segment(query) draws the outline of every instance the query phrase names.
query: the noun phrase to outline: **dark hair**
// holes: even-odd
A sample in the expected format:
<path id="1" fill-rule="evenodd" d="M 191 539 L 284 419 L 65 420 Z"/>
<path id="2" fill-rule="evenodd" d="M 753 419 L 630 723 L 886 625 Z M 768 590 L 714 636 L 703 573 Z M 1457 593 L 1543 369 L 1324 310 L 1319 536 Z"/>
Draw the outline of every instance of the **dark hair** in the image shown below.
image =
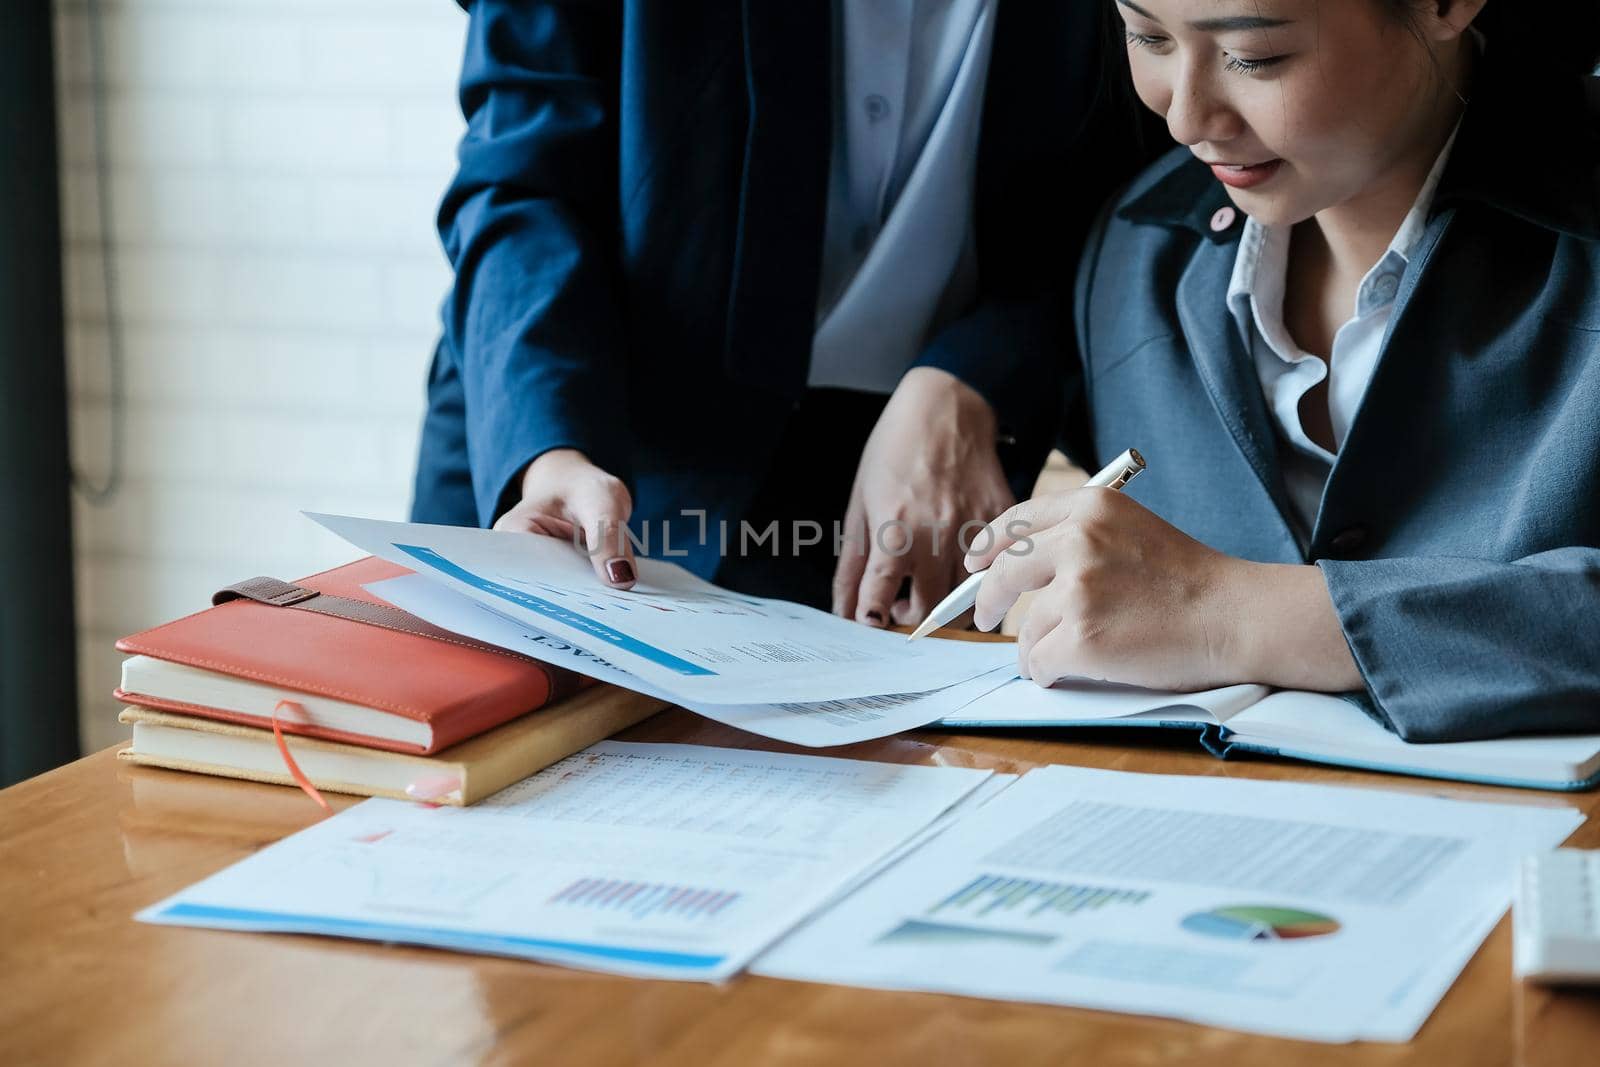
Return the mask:
<path id="1" fill-rule="evenodd" d="M 1549 74 L 1579 76 L 1594 73 L 1600 60 L 1600 0 L 1489 0 L 1473 23 L 1500 58 L 1513 67 Z M 1148 154 L 1154 145 L 1171 145 L 1162 122 L 1138 102 L 1124 48 L 1124 28 L 1114 0 L 1101 3 L 1103 48 L 1100 92 L 1108 115 L 1118 117 L 1128 129 L 1136 130 L 1137 141 Z M 1414 31 L 1425 0 L 1375 0 Z"/>
<path id="2" fill-rule="evenodd" d="M 1522 0 L 1488 0 L 1474 24 L 1493 48 L 1511 54 L 1518 63 L 1535 64 L 1544 71 L 1580 75 L 1592 73 L 1600 61 L 1600 0 L 1538 0 L 1537 4 Z M 1424 0 L 1378 0 L 1396 17 L 1413 26 Z"/>

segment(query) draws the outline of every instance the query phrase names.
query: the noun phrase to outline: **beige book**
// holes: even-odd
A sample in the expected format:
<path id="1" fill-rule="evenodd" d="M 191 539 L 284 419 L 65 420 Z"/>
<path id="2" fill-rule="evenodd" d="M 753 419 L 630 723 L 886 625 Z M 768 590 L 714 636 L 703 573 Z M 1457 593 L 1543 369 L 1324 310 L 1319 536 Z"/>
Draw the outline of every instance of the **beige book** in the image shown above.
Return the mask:
<path id="1" fill-rule="evenodd" d="M 430 756 L 411 755 L 286 734 L 286 743 L 300 769 L 320 791 L 413 800 L 406 788 L 416 783 L 434 786 L 452 778 L 456 785 L 428 798 L 434 802 L 463 806 L 476 802 L 566 757 L 645 719 L 667 705 L 663 701 L 609 685 L 597 685 Z M 119 759 L 135 764 L 293 786 L 272 731 L 129 705 L 118 718 L 133 728 L 132 745 L 118 752 Z"/>

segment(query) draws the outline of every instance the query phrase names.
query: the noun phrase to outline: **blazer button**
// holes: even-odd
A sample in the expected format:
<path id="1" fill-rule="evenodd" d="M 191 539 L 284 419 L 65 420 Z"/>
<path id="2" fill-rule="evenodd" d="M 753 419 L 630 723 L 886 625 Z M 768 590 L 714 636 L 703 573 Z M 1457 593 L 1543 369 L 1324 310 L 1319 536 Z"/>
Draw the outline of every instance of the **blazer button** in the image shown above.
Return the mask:
<path id="1" fill-rule="evenodd" d="M 1348 556 L 1359 550 L 1366 542 L 1368 538 L 1368 531 L 1364 526 L 1354 525 L 1343 530 L 1332 537 L 1329 543 L 1331 549 L 1340 555 Z"/>

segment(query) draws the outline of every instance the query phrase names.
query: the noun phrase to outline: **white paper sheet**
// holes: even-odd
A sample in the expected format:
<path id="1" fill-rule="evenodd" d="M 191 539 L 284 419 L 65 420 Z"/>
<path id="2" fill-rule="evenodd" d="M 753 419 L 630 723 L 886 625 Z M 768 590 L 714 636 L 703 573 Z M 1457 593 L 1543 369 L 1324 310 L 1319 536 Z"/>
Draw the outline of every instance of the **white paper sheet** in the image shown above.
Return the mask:
<path id="1" fill-rule="evenodd" d="M 1022 778 L 1020 774 L 995 772 L 925 828 L 909 838 L 839 889 L 831 903 L 841 900 L 936 837 L 959 823 L 962 818 L 973 813 Z"/>
<path id="2" fill-rule="evenodd" d="M 1066 1004 L 1177 1017 L 1237 1029 L 1324 1041 L 1405 1040 L 1414 1035 L 1507 902 L 1516 857 L 1559 844 L 1583 819 L 1571 808 L 1473 803 L 1367 790 L 1047 767 L 1031 773 L 763 955 L 751 970 L 777 977 Z"/>
<path id="3" fill-rule="evenodd" d="M 984 782 L 990 772 L 691 746 L 602 742 L 466 810 L 371 799 L 302 831 L 140 913 L 141 921 L 226 929 L 298 932 L 420 944 L 528 958 L 648 977 L 721 980 Z"/>
<path id="4" fill-rule="evenodd" d="M 822 701 L 932 691 L 1014 664 L 1015 648 L 1005 643 L 907 641 L 900 635 L 864 626 L 791 602 L 743 596 L 723 590 L 666 561 L 639 559 L 638 584 L 628 592 L 611 591 L 596 578 L 586 557 L 566 541 L 537 535 L 401 523 L 308 513 L 309 517 L 362 550 L 423 573 L 521 623 L 567 641 L 672 694 L 680 702 L 755 704 Z"/>
<path id="5" fill-rule="evenodd" d="M 1133 718 L 1170 710 L 1176 718 L 1189 717 L 1199 721 L 1223 723 L 1267 696 L 1272 690 L 1262 685 L 1240 684 L 1194 693 L 1180 693 L 1085 681 L 1066 680 L 1048 688 L 1020 678 L 991 690 L 942 720 L 946 726 L 1040 727 Z"/>
<path id="6" fill-rule="evenodd" d="M 1015 676 L 1012 667 L 1001 667 L 973 679 L 929 693 L 877 696 L 809 703 L 735 705 L 683 700 L 566 641 L 529 627 L 426 576 L 418 573 L 369 584 L 366 589 L 389 603 L 447 629 L 484 642 L 523 653 L 609 683 L 677 703 L 711 719 L 756 734 L 813 748 L 851 744 L 918 728 L 954 712 Z"/>

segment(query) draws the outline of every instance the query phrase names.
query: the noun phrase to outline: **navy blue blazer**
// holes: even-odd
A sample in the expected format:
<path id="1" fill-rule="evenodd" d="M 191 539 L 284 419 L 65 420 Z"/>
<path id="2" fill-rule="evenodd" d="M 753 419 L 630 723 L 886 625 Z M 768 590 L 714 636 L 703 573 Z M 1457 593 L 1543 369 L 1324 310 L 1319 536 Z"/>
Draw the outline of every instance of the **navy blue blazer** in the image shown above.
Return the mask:
<path id="1" fill-rule="evenodd" d="M 758 484 L 806 379 L 814 325 L 831 144 L 831 3 L 757 0 L 472 1 L 460 96 L 468 127 L 438 224 L 456 280 L 443 309 L 443 338 L 432 369 L 413 511 L 418 521 L 486 525 L 515 500 L 514 476 L 535 456 L 557 446 L 577 447 L 631 485 L 637 523 L 676 518 L 685 507 L 734 521 Z M 975 307 L 929 341 L 918 363 L 947 369 L 986 396 L 1015 445 L 1001 451 L 1017 489 L 1027 492 L 1059 425 L 1069 325 L 1059 310 L 1086 233 L 1104 199 L 1139 167 L 1131 124 L 1101 101 L 1104 4 L 1001 4 L 982 130 L 976 199 L 980 292 Z M 717 565 L 713 553 L 677 545 L 693 552 L 683 563 L 706 575 Z"/>
<path id="2" fill-rule="evenodd" d="M 1546 81 L 1527 65 L 1496 66 L 1492 47 L 1476 85 L 1418 253 L 1411 259 L 1377 369 L 1326 486 L 1307 552 L 1293 533 L 1278 459 L 1279 441 L 1251 357 L 1225 299 L 1244 221 L 1213 233 L 1212 213 L 1229 202 L 1224 189 L 1185 148 L 1154 165 L 1114 202 L 1089 241 L 1076 290 L 1076 323 L 1081 359 L 1070 425 L 1079 462 L 1090 467 L 1132 445 L 1144 451 L 1151 468 L 1129 491 L 1169 521 L 1219 550 L 1255 561 L 1318 564 L 1363 677 L 1369 709 L 1409 741 L 1461 740 L 1532 730 L 1600 730 L 1600 105 L 1595 80 Z"/>

